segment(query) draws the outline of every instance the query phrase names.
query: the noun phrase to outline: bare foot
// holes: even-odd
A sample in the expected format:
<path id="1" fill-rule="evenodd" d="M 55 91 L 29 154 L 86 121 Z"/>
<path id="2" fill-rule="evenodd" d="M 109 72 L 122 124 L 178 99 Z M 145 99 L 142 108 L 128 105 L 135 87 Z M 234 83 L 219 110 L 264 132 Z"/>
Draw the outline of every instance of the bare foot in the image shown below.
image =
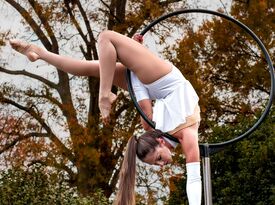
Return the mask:
<path id="1" fill-rule="evenodd" d="M 40 48 L 38 46 L 31 44 L 29 44 L 25 42 L 15 39 L 12 39 L 8 42 L 10 42 L 11 47 L 20 53 L 28 57 L 29 60 L 33 62 L 39 59 L 40 57 L 38 53 L 39 53 Z"/>
<path id="2" fill-rule="evenodd" d="M 99 107 L 102 119 L 104 124 L 109 124 L 110 119 L 110 115 L 111 107 L 113 103 L 116 100 L 117 96 L 113 93 L 111 91 L 108 97 L 105 97 L 99 96 Z"/>

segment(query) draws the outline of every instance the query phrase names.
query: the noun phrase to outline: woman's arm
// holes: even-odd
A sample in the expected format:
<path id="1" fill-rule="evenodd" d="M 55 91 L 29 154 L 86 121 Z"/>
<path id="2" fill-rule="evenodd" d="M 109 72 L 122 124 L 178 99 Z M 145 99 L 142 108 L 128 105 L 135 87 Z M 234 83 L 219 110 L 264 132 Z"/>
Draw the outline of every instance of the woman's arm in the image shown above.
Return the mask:
<path id="1" fill-rule="evenodd" d="M 142 110 L 151 121 L 152 119 L 153 112 L 152 105 L 152 101 L 149 99 L 143 99 L 138 102 L 139 105 Z M 141 115 L 141 123 L 144 129 L 145 130 L 147 131 L 153 129 L 143 118 Z"/>

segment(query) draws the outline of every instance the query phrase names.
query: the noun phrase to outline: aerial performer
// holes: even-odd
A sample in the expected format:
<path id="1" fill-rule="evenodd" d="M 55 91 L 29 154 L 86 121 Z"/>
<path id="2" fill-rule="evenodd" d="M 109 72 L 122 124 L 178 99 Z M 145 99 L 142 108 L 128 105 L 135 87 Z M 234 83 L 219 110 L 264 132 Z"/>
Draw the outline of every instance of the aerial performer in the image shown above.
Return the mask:
<path id="1" fill-rule="evenodd" d="M 12 48 L 24 55 L 33 62 L 39 59 L 43 60 L 61 70 L 74 75 L 85 76 L 100 77 L 99 98 L 98 104 L 103 123 L 108 124 L 110 120 L 110 113 L 112 106 L 116 99 L 116 95 L 110 91 L 113 85 L 121 88 L 127 90 L 127 84 L 125 72 L 127 68 L 131 70 L 131 75 L 133 87 L 137 101 L 144 112 L 150 120 L 154 121 L 156 129 L 152 129 L 141 117 L 141 123 L 146 132 L 139 137 L 133 136 L 129 139 L 125 153 L 123 163 L 120 171 L 119 188 L 114 204 L 119 205 L 135 205 L 135 199 L 136 156 L 142 161 L 149 164 L 163 166 L 172 163 L 172 151 L 178 144 L 163 136 L 163 132 L 166 132 L 179 140 L 186 162 L 187 181 L 186 186 L 188 200 L 190 205 L 200 205 L 202 190 L 200 170 L 200 156 L 198 138 L 198 131 L 200 120 L 199 98 L 191 84 L 171 62 L 160 58 L 147 49 L 142 43 L 143 40 L 141 35 L 135 35 L 132 39 L 113 31 L 105 30 L 99 35 L 98 42 L 98 48 L 99 60 L 80 60 L 52 53 L 41 47 L 14 39 L 10 41 Z M 152 101 L 155 102 L 153 106 Z"/>

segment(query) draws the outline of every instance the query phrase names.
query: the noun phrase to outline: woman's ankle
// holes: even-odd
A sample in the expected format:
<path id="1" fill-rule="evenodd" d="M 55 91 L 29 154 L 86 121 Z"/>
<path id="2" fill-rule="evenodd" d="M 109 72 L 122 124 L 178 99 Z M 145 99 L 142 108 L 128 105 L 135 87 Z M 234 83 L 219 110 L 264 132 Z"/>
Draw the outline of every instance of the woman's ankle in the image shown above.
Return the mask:
<path id="1" fill-rule="evenodd" d="M 117 97 L 114 93 L 110 92 L 105 93 L 104 91 L 104 93 L 100 92 L 99 95 L 99 102 L 100 104 L 104 104 L 108 105 L 106 104 L 111 104 L 115 101 Z M 107 105 L 106 107 L 108 107 Z"/>

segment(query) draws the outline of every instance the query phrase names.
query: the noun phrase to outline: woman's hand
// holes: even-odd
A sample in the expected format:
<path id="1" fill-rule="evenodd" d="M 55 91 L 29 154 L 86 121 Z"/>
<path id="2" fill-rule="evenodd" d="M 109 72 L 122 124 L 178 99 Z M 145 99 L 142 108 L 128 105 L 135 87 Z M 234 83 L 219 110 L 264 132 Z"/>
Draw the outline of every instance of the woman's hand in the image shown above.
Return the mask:
<path id="1" fill-rule="evenodd" d="M 154 129 L 144 120 L 142 116 L 140 118 L 141 124 L 144 130 L 147 131 Z M 152 120 L 152 113 L 151 115 L 147 115 L 148 119 L 151 120 Z"/>
<path id="2" fill-rule="evenodd" d="M 134 34 L 132 38 L 136 41 L 142 44 L 143 42 L 143 35 L 139 34 Z"/>

